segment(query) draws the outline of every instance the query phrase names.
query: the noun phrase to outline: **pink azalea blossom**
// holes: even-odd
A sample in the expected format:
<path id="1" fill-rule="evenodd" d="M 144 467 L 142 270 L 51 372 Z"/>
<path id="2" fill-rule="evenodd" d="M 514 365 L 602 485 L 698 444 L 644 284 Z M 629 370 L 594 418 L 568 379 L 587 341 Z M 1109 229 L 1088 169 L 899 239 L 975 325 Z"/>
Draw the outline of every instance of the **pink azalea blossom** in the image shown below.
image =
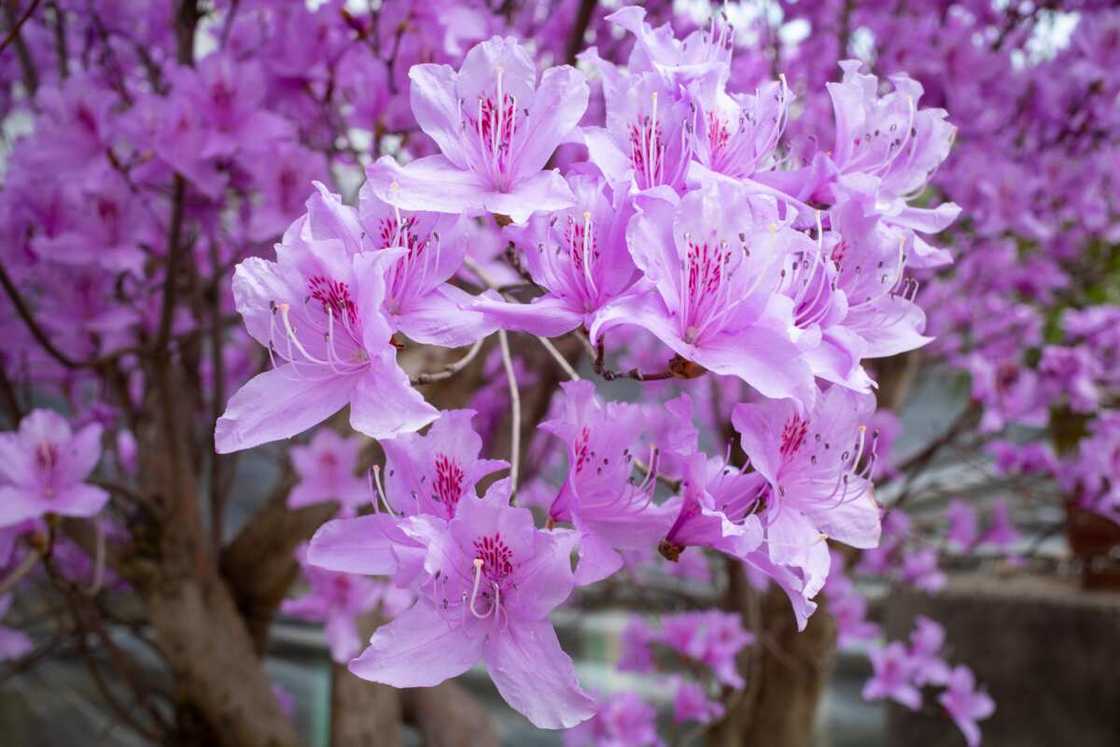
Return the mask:
<path id="1" fill-rule="evenodd" d="M 380 441 L 386 456 L 384 490 L 384 500 L 394 512 L 406 515 L 428 514 L 448 520 L 454 517 L 461 502 L 477 498 L 476 487 L 481 479 L 494 472 L 509 467 L 504 460 L 480 459 L 483 442 L 470 423 L 476 414 L 471 410 L 446 410 L 424 435 L 408 434 Z"/>
<path id="2" fill-rule="evenodd" d="M 675 693 L 673 699 L 673 719 L 675 723 L 695 722 L 701 724 L 707 724 L 722 717 L 725 709 L 719 700 L 709 698 L 703 687 L 697 682 L 677 677 Z"/>
<path id="3" fill-rule="evenodd" d="M 930 684 L 943 686 L 950 678 L 949 667 L 941 656 L 945 638 L 945 632 L 942 626 L 930 618 L 920 615 L 915 618 L 914 627 L 910 635 L 910 659 L 914 668 L 914 683 L 919 686 Z"/>
<path id="4" fill-rule="evenodd" d="M 391 157 L 382 157 L 367 175 L 373 192 L 382 200 L 405 210 L 428 210 L 453 213 L 488 212 L 509 216 L 515 223 L 523 223 L 533 212 L 563 209 L 573 204 L 572 192 L 558 172 L 542 170 L 559 144 L 575 129 L 587 106 L 588 88 L 582 74 L 569 66 L 551 67 L 539 77 L 527 49 L 513 38 L 494 37 L 471 48 L 458 72 L 446 65 L 432 64 L 414 65 L 410 71 L 413 112 L 423 131 L 436 141 L 442 155 L 425 157 L 400 167 Z"/>
<path id="5" fill-rule="evenodd" d="M 110 497 L 106 491 L 85 482 L 100 460 L 102 427 L 94 422 L 74 432 L 62 416 L 52 411 L 39 409 L 32 412 L 21 420 L 18 431 L 0 433 L 0 527 L 6 527 L 49 514 L 80 517 L 90 517 L 100 512 Z"/>
<path id="6" fill-rule="evenodd" d="M 737 376 L 767 397 L 793 397 L 808 403 L 816 396 L 811 374 L 793 340 L 792 300 L 778 292 L 794 231 L 780 227 L 776 204 L 768 198 L 750 196 L 734 185 L 713 184 L 676 201 L 649 197 L 638 202 L 638 213 L 631 221 L 626 234 L 634 259 L 645 276 L 631 290 L 599 312 L 590 330 L 594 341 L 608 331 L 624 325 L 644 328 L 680 356 L 718 374 Z"/>
<path id="7" fill-rule="evenodd" d="M 874 548 L 880 543 L 880 512 L 868 477 L 874 457 L 874 434 L 868 433 L 866 425 L 874 407 L 873 397 L 834 386 L 819 399 L 813 410 L 803 411 L 793 400 L 769 400 L 735 406 L 732 419 L 750 463 L 764 482 L 756 494 L 757 515 L 765 530 L 766 551 L 772 564 L 797 568 L 805 580 L 799 595 L 810 600 L 826 581 L 830 563 L 826 537 L 859 548 Z"/>
<path id="8" fill-rule="evenodd" d="M 948 541 L 956 546 L 960 551 L 969 551 L 974 547 L 979 537 L 979 520 L 975 509 L 962 499 L 956 498 L 949 502 L 946 513 L 949 524 L 947 535 Z"/>
<path id="9" fill-rule="evenodd" d="M 410 212 L 388 205 L 375 195 L 371 181 L 366 181 L 359 194 L 358 217 L 366 236 L 376 249 L 403 248 L 403 253 L 386 272 L 386 290 L 382 307 L 392 327 L 417 342 L 452 347 L 466 345 L 492 332 L 495 328 L 473 309 L 474 297 L 447 282 L 462 266 L 470 238 L 467 222 L 462 216 L 431 212 Z"/>
<path id="10" fill-rule="evenodd" d="M 594 718 L 564 733 L 564 747 L 663 747 L 663 742 L 657 735 L 655 708 L 636 694 L 625 692 L 611 696 L 603 702 Z"/>
<path id="11" fill-rule="evenodd" d="M 290 227 L 277 247 L 277 263 L 254 257 L 239 264 L 233 280 L 236 304 L 252 337 L 268 349 L 275 367 L 253 378 L 229 400 L 225 414 L 216 422 L 215 441 L 218 453 L 227 453 L 299 434 L 350 403 L 350 423 L 356 430 L 377 439 L 417 430 L 436 418 L 437 412 L 412 386 L 396 362 L 396 351 L 390 341 L 392 331 L 379 307 L 386 294 L 385 274 L 404 249 L 369 251 L 355 212 L 323 187 L 307 201 L 307 213 Z"/>
<path id="12" fill-rule="evenodd" d="M 995 703 L 986 692 L 976 690 L 974 675 L 968 667 L 961 665 L 954 668 L 949 677 L 946 690 L 938 696 L 938 700 L 964 735 L 968 747 L 978 747 L 981 743 L 981 735 L 977 722 L 990 717 L 995 712 Z"/>
<path id="13" fill-rule="evenodd" d="M 912 710 L 917 710 L 921 705 L 921 693 L 914 683 L 915 666 L 904 645 L 899 642 L 893 642 L 884 647 L 873 650 L 869 653 L 873 669 L 873 676 L 866 682 L 861 695 L 866 700 L 890 699 Z"/>
<path id="14" fill-rule="evenodd" d="M 642 479 L 632 479 L 634 450 L 644 428 L 642 408 L 622 403 L 602 403 L 596 395 L 594 386 L 585 380 L 562 384 L 563 397 L 558 416 L 541 424 L 542 429 L 562 439 L 567 447 L 568 473 L 562 489 L 549 508 L 549 518 L 552 523 L 571 522 L 579 531 L 581 560 L 576 579 L 582 584 L 602 579 L 619 569 L 623 563 L 617 549 L 638 549 L 651 546 L 664 534 L 673 518 L 673 507 L 656 505 L 652 502 L 656 481 L 656 451 Z"/>
<path id="15" fill-rule="evenodd" d="M 717 610 L 710 610 L 701 612 L 680 613 L 664 617 L 657 641 L 685 657 L 708 667 L 719 682 L 734 688 L 742 688 L 745 682 L 737 667 L 737 656 L 744 647 L 754 643 L 756 636 L 744 629 L 739 614 Z"/>
<path id="16" fill-rule="evenodd" d="M 355 475 L 362 444 L 358 438 L 344 438 L 329 428 L 323 428 L 316 432 L 309 445 L 293 447 L 290 452 L 293 465 L 300 480 L 288 495 L 288 505 L 294 508 L 330 500 L 338 500 L 347 510 L 354 511 L 362 504 L 371 500 L 372 496 L 366 480 Z"/>
<path id="17" fill-rule="evenodd" d="M 522 261 L 533 280 L 548 292 L 527 305 L 480 298 L 474 306 L 506 329 L 520 330 L 551 337 L 590 325 L 596 312 L 619 295 L 633 283 L 638 273 L 626 245 L 626 227 L 633 210 L 631 201 L 623 195 L 613 194 L 602 179 L 578 175 L 569 178 L 576 200 L 574 207 L 547 215 L 534 215 L 525 227 L 508 227 L 507 232 L 521 249 Z"/>
<path id="18" fill-rule="evenodd" d="M 357 631 L 358 617 L 376 608 L 383 595 L 385 584 L 371 579 L 322 569 L 307 562 L 305 547 L 301 547 L 297 554 L 302 572 L 308 583 L 309 591 L 298 597 L 284 600 L 280 609 L 286 614 L 308 620 L 325 623 L 325 635 L 333 660 L 338 663 L 344 663 L 355 655 L 362 647 Z"/>
<path id="19" fill-rule="evenodd" d="M 980 538 L 980 543 L 992 545 L 1003 552 L 1009 552 L 1023 537 L 1012 521 L 1008 504 L 1004 498 L 998 498 L 992 504 L 988 526 Z"/>
<path id="20" fill-rule="evenodd" d="M 365 679 L 397 687 L 430 687 L 463 673 L 482 660 L 501 696 L 539 728 L 568 728 L 592 717 L 596 710 L 594 701 L 579 687 L 571 660 L 562 650 L 547 615 L 567 598 L 574 585 L 570 557 L 575 539 L 571 534 L 536 530 L 529 509 L 508 507 L 508 484 L 504 481 L 492 488 L 485 499 L 470 499 L 460 504 L 455 517 L 447 523 L 429 522 L 423 566 L 414 586 L 420 594 L 415 605 L 375 632 L 367 649 L 349 664 L 351 672 Z"/>

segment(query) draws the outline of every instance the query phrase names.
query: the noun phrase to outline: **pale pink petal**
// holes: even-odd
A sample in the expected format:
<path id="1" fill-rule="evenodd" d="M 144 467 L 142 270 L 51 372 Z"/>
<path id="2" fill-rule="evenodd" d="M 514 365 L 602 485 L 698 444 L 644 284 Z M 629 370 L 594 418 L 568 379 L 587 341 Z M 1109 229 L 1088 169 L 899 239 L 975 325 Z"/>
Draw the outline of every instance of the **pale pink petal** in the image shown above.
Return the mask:
<path id="1" fill-rule="evenodd" d="M 562 650 L 551 623 L 544 621 L 511 623 L 508 629 L 490 636 L 483 648 L 483 656 L 492 680 L 504 699 L 538 728 L 553 729 L 570 728 L 592 717 L 596 711 L 596 702 L 581 689 L 570 657 Z"/>
<path id="2" fill-rule="evenodd" d="M 307 371 L 312 367 L 289 363 L 257 375 L 242 387 L 229 401 L 225 412 L 215 424 L 215 448 L 218 453 L 227 453 L 294 436 L 318 424 L 342 408 L 349 399 L 356 382 L 353 377 L 324 375 L 319 371 Z"/>
<path id="3" fill-rule="evenodd" d="M 422 600 L 389 623 L 377 629 L 371 639 L 369 647 L 349 664 L 349 670 L 360 678 L 400 688 L 415 687 L 432 687 L 463 673 L 480 660 L 483 647 L 483 632 L 466 625 L 453 626 L 429 603 Z"/>
<path id="4" fill-rule="evenodd" d="M 370 368 L 359 376 L 350 398 L 350 424 L 356 430 L 375 439 L 391 438 L 401 434 L 415 431 L 434 421 L 440 412 L 425 401 L 422 395 L 412 387 L 406 374 L 396 363 L 394 350 L 390 349 L 371 362 Z"/>

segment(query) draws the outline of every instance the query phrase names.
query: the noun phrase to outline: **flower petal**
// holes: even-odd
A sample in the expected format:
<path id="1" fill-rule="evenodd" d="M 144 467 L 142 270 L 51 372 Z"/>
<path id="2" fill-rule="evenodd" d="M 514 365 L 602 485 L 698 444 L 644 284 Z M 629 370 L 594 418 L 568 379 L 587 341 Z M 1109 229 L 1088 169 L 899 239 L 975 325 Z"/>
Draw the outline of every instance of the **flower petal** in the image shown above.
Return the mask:
<path id="1" fill-rule="evenodd" d="M 483 656 L 493 682 L 504 699 L 538 728 L 553 729 L 570 728 L 592 717 L 596 711 L 596 702 L 580 688 L 572 661 L 562 649 L 551 624 L 546 620 L 532 622 L 511 622 L 508 629 L 490 636 L 483 647 Z"/>
<path id="2" fill-rule="evenodd" d="M 411 608 L 375 631 L 367 649 L 349 663 L 349 670 L 360 678 L 400 688 L 411 687 L 431 687 L 464 673 L 480 659 L 483 637 L 478 630 L 470 631 L 467 625 L 452 627 L 428 601 L 420 600 Z"/>
<path id="3" fill-rule="evenodd" d="M 391 438 L 404 433 L 414 432 L 435 420 L 439 415 L 439 411 L 425 401 L 424 397 L 412 387 L 408 377 L 396 362 L 394 349 L 390 349 L 372 361 L 369 369 L 359 376 L 350 396 L 350 424 L 356 430 L 372 438 L 378 439 Z"/>
<path id="4" fill-rule="evenodd" d="M 215 427 L 215 448 L 218 453 L 227 453 L 294 436 L 321 422 L 344 406 L 349 398 L 355 383 L 353 377 L 329 375 L 324 377 L 321 372 L 305 373 L 290 363 L 257 375 L 242 387 L 229 401 L 225 412 L 218 420 Z"/>

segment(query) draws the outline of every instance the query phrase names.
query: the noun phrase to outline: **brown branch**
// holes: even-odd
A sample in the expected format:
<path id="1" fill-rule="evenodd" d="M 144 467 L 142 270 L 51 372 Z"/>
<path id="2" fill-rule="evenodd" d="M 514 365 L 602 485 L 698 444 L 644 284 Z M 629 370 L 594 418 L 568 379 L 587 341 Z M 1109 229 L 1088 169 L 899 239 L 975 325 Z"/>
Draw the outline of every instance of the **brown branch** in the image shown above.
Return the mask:
<path id="1" fill-rule="evenodd" d="M 290 484 L 280 486 L 266 505 L 254 515 L 222 553 L 220 564 L 222 573 L 243 616 L 257 652 L 264 652 L 270 625 L 276 610 L 299 572 L 294 552 L 298 545 L 310 539 L 315 530 L 336 513 L 339 506 L 334 502 L 317 504 L 294 510 L 287 507 L 286 500 Z"/>
<path id="2" fill-rule="evenodd" d="M 30 18 L 42 0 L 32 0 L 28 8 L 18 20 L 15 15 L 16 7 L 16 0 L 7 0 L 4 4 L 5 19 L 10 29 L 8 34 L 0 44 L 0 55 L 11 43 L 15 44 L 24 79 L 24 84 L 29 96 L 34 96 L 38 86 L 38 73 L 29 50 L 21 34 L 21 28 Z"/>
<path id="3" fill-rule="evenodd" d="M 0 263 L 0 283 L 4 288 L 15 308 L 17 313 L 40 346 L 52 357 L 63 366 L 69 369 L 79 368 L 83 365 L 71 358 L 56 347 L 44 330 L 39 325 L 29 307 L 3 266 Z"/>
<path id="4" fill-rule="evenodd" d="M 402 709 L 400 691 L 389 686 L 365 681 L 352 674 L 345 665 L 334 664 L 332 668 L 331 697 L 331 747 L 365 747 L 370 744 L 379 747 L 401 747 L 402 737 L 400 726 Z M 359 637 L 365 641 L 382 622 L 379 612 L 373 611 L 360 617 L 357 622 Z"/>
<path id="5" fill-rule="evenodd" d="M 401 690 L 404 720 L 415 726 L 420 732 L 423 744 L 433 747 L 496 747 L 500 744 L 490 715 L 463 687 L 451 680 L 435 687 Z"/>
<path id="6" fill-rule="evenodd" d="M 576 18 L 567 44 L 566 57 L 567 63 L 574 65 L 577 60 L 577 56 L 584 43 L 585 36 L 597 4 L 597 0 L 582 0 L 578 9 Z"/>

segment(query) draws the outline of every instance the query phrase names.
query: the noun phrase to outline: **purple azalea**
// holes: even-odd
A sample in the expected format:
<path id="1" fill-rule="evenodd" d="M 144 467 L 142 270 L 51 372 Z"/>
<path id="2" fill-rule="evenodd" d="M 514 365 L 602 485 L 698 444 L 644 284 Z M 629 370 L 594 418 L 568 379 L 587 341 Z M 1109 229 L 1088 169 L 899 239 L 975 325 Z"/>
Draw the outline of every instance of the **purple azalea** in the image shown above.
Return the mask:
<path id="1" fill-rule="evenodd" d="M 650 191 L 662 195 L 683 192 L 691 151 L 689 102 L 681 95 L 679 86 L 655 72 L 633 72 L 621 69 L 590 52 L 585 54 L 584 60 L 596 63 L 601 75 L 606 109 L 606 127 L 582 127 L 582 135 L 590 160 L 615 190 L 636 193 Z"/>
<path id="2" fill-rule="evenodd" d="M 508 227 L 507 232 L 520 248 L 525 267 L 535 282 L 548 292 L 529 304 L 507 303 L 481 297 L 474 306 L 506 329 L 520 330 L 551 337 L 591 324 L 594 314 L 633 283 L 638 273 L 626 245 L 625 229 L 633 210 L 631 200 L 612 193 L 603 180 L 584 175 L 577 175 L 568 179 L 577 200 L 574 207 L 547 215 L 534 215 L 525 227 Z"/>
<path id="3" fill-rule="evenodd" d="M 621 671 L 627 671 L 641 673 L 648 673 L 654 671 L 654 661 L 651 646 L 656 640 L 657 633 L 640 617 L 632 616 L 624 627 L 620 636 L 620 655 L 616 667 Z"/>
<path id="4" fill-rule="evenodd" d="M 385 274 L 405 249 L 367 251 L 357 215 L 319 184 L 319 191 L 307 201 L 307 213 L 291 225 L 277 249 L 277 262 L 252 257 L 238 265 L 233 282 L 235 300 L 251 337 L 267 348 L 276 367 L 253 378 L 231 398 L 214 431 L 217 452 L 227 453 L 295 435 L 317 424 L 349 403 L 351 427 L 373 438 L 385 438 L 421 428 L 436 418 L 438 412 L 414 389 L 396 361 L 396 351 L 390 341 L 392 330 L 379 308 L 386 292 Z"/>
<path id="5" fill-rule="evenodd" d="M 939 109 L 917 109 L 917 102 L 922 94 L 922 86 L 906 76 L 892 77 L 894 90 L 880 97 L 876 76 L 859 73 L 861 62 L 853 59 L 839 63 L 844 72 L 842 82 L 826 84 L 833 106 L 836 124 L 836 139 L 830 158 L 840 175 L 867 175 L 875 178 L 876 206 L 884 221 L 901 229 L 921 233 L 936 233 L 951 225 L 961 210 L 954 203 L 945 203 L 934 209 L 909 207 L 905 201 L 921 190 L 948 153 L 957 129 L 946 121 L 946 111 Z M 912 264 L 918 267 L 936 266 L 950 262 L 949 253 L 931 246 L 914 235 Z"/>
<path id="6" fill-rule="evenodd" d="M 737 667 L 737 655 L 744 647 L 754 643 L 755 636 L 743 628 L 739 614 L 715 610 L 674 614 L 663 618 L 661 633 L 656 640 L 683 656 L 708 667 L 719 682 L 732 688 L 741 688 L 745 683 Z"/>
<path id="7" fill-rule="evenodd" d="M 290 452 L 292 463 L 300 480 L 288 495 L 288 505 L 294 508 L 336 499 L 350 512 L 372 499 L 367 481 L 355 475 L 362 443 L 358 438 L 344 438 L 329 428 L 321 428 L 308 445 L 293 447 Z"/>
<path id="8" fill-rule="evenodd" d="M 988 526 L 980 538 L 979 543 L 991 545 L 1004 552 L 1009 552 L 1013 546 L 1022 539 L 1022 535 L 1014 525 L 1010 515 L 1010 511 L 1007 501 L 1001 497 L 993 501 Z"/>
<path id="9" fill-rule="evenodd" d="M 900 573 L 901 579 L 904 583 L 912 585 L 916 588 L 929 593 L 934 593 L 943 589 L 948 580 L 945 573 L 939 569 L 937 552 L 931 548 L 906 553 L 903 558 Z"/>
<path id="10" fill-rule="evenodd" d="M 386 457 L 384 500 L 394 512 L 405 515 L 426 514 L 450 521 L 464 498 L 477 499 L 476 486 L 481 479 L 494 472 L 509 467 L 505 460 L 480 459 L 483 441 L 470 424 L 476 412 L 470 410 L 446 410 L 424 435 L 408 434 L 380 441 Z"/>
<path id="11" fill-rule="evenodd" d="M 699 683 L 678 677 L 673 700 L 673 719 L 675 723 L 695 722 L 701 724 L 707 724 L 722 717 L 724 713 L 724 708 L 720 700 L 710 699 L 704 689 Z"/>
<path id="12" fill-rule="evenodd" d="M 34 646 L 30 638 L 21 631 L 0 625 L 0 661 L 20 658 L 31 652 Z M 14 598 L 11 594 L 0 596 L 0 621 L 6 615 Z"/>
<path id="13" fill-rule="evenodd" d="M 751 178 L 770 165 L 788 119 L 789 91 L 784 80 L 763 83 L 751 94 L 730 94 L 719 88 L 709 91 L 703 86 L 693 85 L 694 116 L 692 153 L 696 163 L 690 166 L 689 178 L 701 180 L 716 175 L 744 181 L 756 189 L 766 190 L 766 186 Z"/>
<path id="14" fill-rule="evenodd" d="M 860 593 L 851 579 L 844 571 L 845 560 L 839 552 L 832 550 L 831 555 L 829 576 L 823 589 L 828 601 L 828 609 L 837 626 L 838 646 L 842 648 L 858 642 L 864 642 L 877 638 L 880 632 L 879 627 L 867 619 L 868 602 L 865 596 Z"/>
<path id="15" fill-rule="evenodd" d="M 776 204 L 772 199 L 749 194 L 731 184 L 711 184 L 676 201 L 649 198 L 638 200 L 638 212 L 628 226 L 627 237 L 634 260 L 645 275 L 627 293 L 598 312 L 590 330 L 595 341 L 612 328 L 629 325 L 644 328 L 685 359 L 719 374 L 737 376 L 768 397 L 793 397 L 810 404 L 816 394 L 811 373 L 793 339 L 792 299 L 778 293 L 791 242 L 792 229 L 780 228 Z"/>
<path id="16" fill-rule="evenodd" d="M 649 546 L 665 533 L 672 521 L 671 508 L 652 504 L 656 480 L 656 450 L 641 483 L 631 480 L 634 456 L 631 451 L 643 429 L 643 413 L 640 407 L 622 403 L 602 403 L 596 395 L 594 385 L 587 381 L 575 381 L 562 384 L 563 396 L 558 415 L 539 427 L 563 440 L 567 446 L 568 474 L 562 489 L 549 508 L 549 520 L 554 523 L 571 522 L 579 530 L 581 559 L 576 582 L 589 583 L 609 576 L 622 566 L 622 558 L 615 549 L 638 549 Z"/>
<path id="17" fill-rule="evenodd" d="M 475 298 L 447 282 L 462 267 L 469 239 L 464 217 L 432 212 L 407 212 L 383 202 L 375 194 L 368 180 L 359 193 L 358 218 L 374 249 L 403 248 L 403 253 L 386 272 L 386 289 L 382 308 L 392 327 L 418 342 L 449 347 L 466 345 L 492 332 L 494 328 L 478 312 L 470 310 Z"/>
<path id="18" fill-rule="evenodd" d="M 949 502 L 946 511 L 946 516 L 948 523 L 947 540 L 960 550 L 966 552 L 972 549 L 979 539 L 978 518 L 976 510 L 962 499 L 956 498 Z"/>
<path id="19" fill-rule="evenodd" d="M 656 709 L 635 693 L 625 692 L 611 696 L 603 702 L 594 718 L 564 732 L 564 747 L 663 747 L 664 742 L 657 736 L 656 719 Z"/>
<path id="20" fill-rule="evenodd" d="M 949 669 L 941 654 L 945 639 L 945 631 L 941 625 L 927 617 L 919 615 L 915 618 L 914 627 L 910 635 L 910 658 L 914 668 L 914 683 L 919 686 L 930 684 L 943 686 L 949 679 L 950 674 Z"/>
<path id="21" fill-rule="evenodd" d="M 938 700 L 964 735 L 968 747 L 978 747 L 981 743 L 981 734 L 976 722 L 990 717 L 995 712 L 995 703 L 986 692 L 976 690 L 975 679 L 972 671 L 967 666 L 961 665 L 954 668 L 949 676 L 945 691 L 938 696 Z"/>
<path id="22" fill-rule="evenodd" d="M 807 599 L 813 597 L 827 578 L 830 562 L 825 537 L 862 549 L 877 547 L 880 537 L 880 514 L 868 476 L 874 459 L 874 435 L 868 434 L 866 425 L 874 409 L 874 398 L 834 386 L 819 399 L 813 410 L 803 411 L 793 400 L 768 400 L 736 406 L 731 420 L 740 435 L 742 447 L 757 474 L 766 482 L 764 488 L 757 493 L 757 515 L 765 530 L 767 556 L 773 564 L 798 568 L 806 580 L 801 594 Z"/>
<path id="23" fill-rule="evenodd" d="M 579 687 L 572 661 L 562 650 L 547 614 L 566 599 L 575 585 L 570 558 L 575 538 L 572 534 L 536 530 L 529 509 L 508 507 L 508 482 L 502 481 L 483 498 L 461 502 L 454 518 L 449 523 L 429 522 L 423 568 L 414 585 L 420 595 L 415 605 L 375 632 L 367 649 L 349 664 L 351 672 L 365 679 L 397 687 L 429 687 L 461 674 L 480 661 L 484 661 L 501 696 L 539 728 L 568 728 L 590 718 L 596 712 L 595 702 Z"/>
<path id="24" fill-rule="evenodd" d="M 325 635 L 333 660 L 338 663 L 344 663 L 360 651 L 361 645 L 357 630 L 357 617 L 376 608 L 381 600 L 384 590 L 384 583 L 354 575 L 329 571 L 307 563 L 305 546 L 298 549 L 298 557 L 301 569 L 309 587 L 306 593 L 297 598 L 284 600 L 280 608 L 284 613 L 303 619 L 325 623 Z"/>
<path id="25" fill-rule="evenodd" d="M 379 198 L 404 210 L 432 210 L 451 213 L 488 212 L 509 216 L 515 223 L 523 223 L 533 212 L 565 209 L 573 203 L 571 191 L 557 171 L 542 171 L 558 145 L 575 129 L 587 106 L 589 91 L 583 75 L 568 65 L 550 68 L 539 77 L 527 49 L 514 38 L 494 37 L 473 47 L 466 55 L 458 73 L 447 65 L 423 64 L 410 69 L 412 110 L 422 129 L 438 144 L 442 155 L 425 157 L 402 167 L 389 157 L 383 157 L 368 172 L 370 187 Z"/>
<path id="26" fill-rule="evenodd" d="M 656 72 L 671 83 L 685 84 L 697 78 L 716 76 L 722 81 L 729 76 L 733 45 L 733 29 L 716 19 L 709 26 L 694 31 L 684 40 L 677 40 L 670 24 L 666 23 L 654 30 L 645 20 L 647 12 L 639 6 L 627 6 L 616 11 L 604 19 L 634 34 L 635 43 L 627 63 L 628 70 L 642 72 Z"/>
<path id="27" fill-rule="evenodd" d="M 904 645 L 899 642 L 893 642 L 886 646 L 872 650 L 869 655 L 873 669 L 873 676 L 865 683 L 862 693 L 863 700 L 873 700 L 890 699 L 912 710 L 917 710 L 921 705 L 921 694 L 914 682 L 915 667 Z"/>
<path id="28" fill-rule="evenodd" d="M 815 319 L 821 328 L 825 342 L 845 352 L 855 361 L 849 367 L 858 367 L 860 359 L 886 357 L 916 349 L 929 343 L 932 338 L 924 336 L 926 315 L 914 301 L 918 285 L 905 277 L 908 251 L 913 245 L 912 236 L 890 227 L 876 212 L 866 192 L 846 190 L 829 214 L 832 231 L 828 235 L 825 262 L 835 272 L 833 296 L 815 290 L 811 297 L 808 290 L 800 291 L 796 319 L 801 327 Z M 805 284 L 811 287 L 815 278 L 809 276 Z M 829 362 L 838 357 L 834 351 Z M 799 276 L 807 275 L 804 267 Z"/>
<path id="29" fill-rule="evenodd" d="M 86 425 L 75 433 L 64 417 L 50 410 L 36 409 L 22 419 L 17 431 L 0 433 L 0 527 L 6 527 L 49 514 L 80 517 L 90 517 L 100 512 L 110 497 L 105 490 L 84 482 L 100 461 L 102 428 L 97 422 Z"/>
<path id="30" fill-rule="evenodd" d="M 710 459 L 702 453 L 696 452 L 689 461 L 681 485 L 680 501 L 671 501 L 665 505 L 679 505 L 679 511 L 660 546 L 661 553 L 671 561 L 679 556 L 682 550 L 690 546 L 711 547 L 734 557 L 744 558 L 758 547 L 763 539 L 763 527 L 751 510 L 757 502 L 762 484 L 757 475 L 744 473 L 729 467 L 722 459 Z"/>

